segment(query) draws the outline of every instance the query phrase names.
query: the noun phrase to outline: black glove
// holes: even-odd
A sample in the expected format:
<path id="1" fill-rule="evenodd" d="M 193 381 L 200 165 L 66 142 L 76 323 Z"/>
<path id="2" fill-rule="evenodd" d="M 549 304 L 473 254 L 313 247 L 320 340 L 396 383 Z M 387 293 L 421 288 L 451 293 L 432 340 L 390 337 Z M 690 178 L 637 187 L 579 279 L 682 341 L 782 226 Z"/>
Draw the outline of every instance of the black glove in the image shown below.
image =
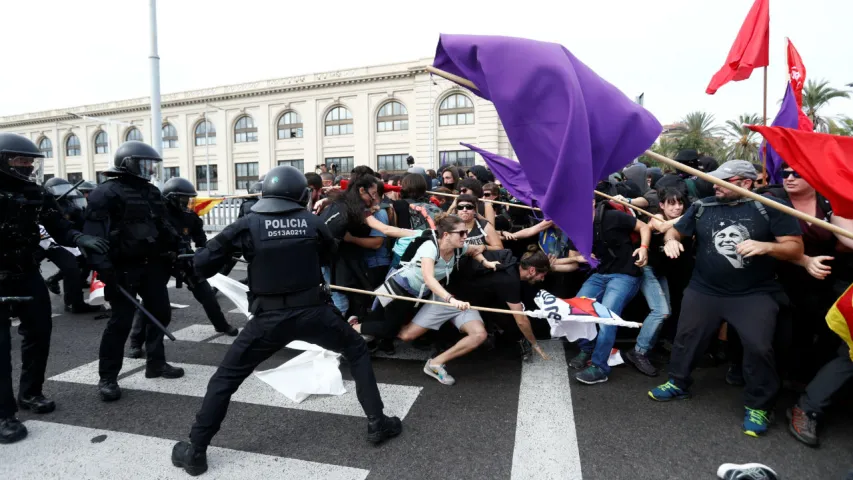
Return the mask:
<path id="1" fill-rule="evenodd" d="M 75 238 L 76 245 L 81 248 L 91 250 L 96 253 L 101 254 L 106 254 L 109 250 L 109 244 L 107 240 L 94 236 L 81 234 Z"/>

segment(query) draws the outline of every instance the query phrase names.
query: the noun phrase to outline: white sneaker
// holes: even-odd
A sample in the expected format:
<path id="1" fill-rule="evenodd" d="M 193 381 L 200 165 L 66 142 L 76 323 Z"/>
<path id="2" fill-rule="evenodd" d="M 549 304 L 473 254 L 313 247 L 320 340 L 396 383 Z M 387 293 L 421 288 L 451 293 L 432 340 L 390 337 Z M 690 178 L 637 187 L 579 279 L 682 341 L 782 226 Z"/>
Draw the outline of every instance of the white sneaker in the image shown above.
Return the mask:
<path id="1" fill-rule="evenodd" d="M 423 371 L 428 375 L 437 379 L 441 383 L 445 385 L 452 385 L 455 383 L 455 379 L 450 375 L 446 372 L 445 365 L 431 365 L 430 363 L 432 359 L 429 359 L 426 363 Z"/>
<path id="2" fill-rule="evenodd" d="M 741 465 L 735 464 L 724 464 L 719 467 L 717 474 L 720 479 L 729 480 L 777 480 L 778 477 L 775 471 L 765 465 L 756 463 L 750 463 Z"/>

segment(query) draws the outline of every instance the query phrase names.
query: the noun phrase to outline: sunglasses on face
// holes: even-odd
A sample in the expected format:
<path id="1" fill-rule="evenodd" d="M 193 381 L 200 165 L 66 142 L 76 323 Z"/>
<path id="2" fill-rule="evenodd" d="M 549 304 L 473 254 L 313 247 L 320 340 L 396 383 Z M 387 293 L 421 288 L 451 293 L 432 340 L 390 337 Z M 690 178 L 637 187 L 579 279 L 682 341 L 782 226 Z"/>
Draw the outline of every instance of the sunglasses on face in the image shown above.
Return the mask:
<path id="1" fill-rule="evenodd" d="M 793 176 L 796 179 L 802 178 L 800 174 L 797 172 L 793 170 L 782 170 L 781 175 L 782 173 L 782 178 L 785 179 L 789 178 L 789 176 Z"/>
<path id="2" fill-rule="evenodd" d="M 484 193 L 484 198 L 488 198 L 492 197 L 492 194 L 488 192 Z"/>
<path id="3" fill-rule="evenodd" d="M 474 210 L 475 207 L 471 204 L 459 204 L 458 207 L 459 210 Z"/>
<path id="4" fill-rule="evenodd" d="M 462 237 L 467 237 L 468 233 L 468 231 L 466 230 L 460 230 L 456 231 L 452 231 L 448 233 L 455 234 L 459 234 L 461 238 Z"/>

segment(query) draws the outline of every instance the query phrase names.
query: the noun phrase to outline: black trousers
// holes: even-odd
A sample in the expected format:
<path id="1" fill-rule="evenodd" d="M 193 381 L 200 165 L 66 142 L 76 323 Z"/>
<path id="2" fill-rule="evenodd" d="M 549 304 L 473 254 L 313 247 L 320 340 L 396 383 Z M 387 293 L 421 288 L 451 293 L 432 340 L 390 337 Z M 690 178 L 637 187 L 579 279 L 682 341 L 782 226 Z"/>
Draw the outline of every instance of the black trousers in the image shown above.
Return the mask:
<path id="1" fill-rule="evenodd" d="M 193 445 L 207 447 L 219 429 L 226 415 L 231 396 L 258 365 L 293 340 L 302 340 L 342 354 L 349 364 L 352 376 L 356 384 L 356 394 L 367 416 L 381 416 L 384 407 L 381 399 L 365 342 L 343 319 L 338 311 L 328 304 L 309 307 L 293 308 L 263 312 L 250 320 L 230 348 L 208 385 L 201 409 L 191 430 L 190 437 Z"/>
<path id="2" fill-rule="evenodd" d="M 681 388 L 686 389 L 692 384 L 691 373 L 697 361 L 705 351 L 723 321 L 727 322 L 737 330 L 743 345 L 743 373 L 746 384 L 744 391 L 745 407 L 766 410 L 771 408 L 780 385 L 775 363 L 773 344 L 779 307 L 772 295 L 768 293 L 731 297 L 722 297 L 703 294 L 688 287 L 685 291 L 669 368 L 670 380 Z"/>
<path id="3" fill-rule="evenodd" d="M 849 347 L 845 343 L 838 349 L 837 357 L 822 367 L 815 377 L 808 385 L 805 392 L 799 399 L 799 406 L 808 413 L 822 414 L 825 408 L 830 405 L 832 396 L 853 378 L 853 363 L 851 359 Z"/>
<path id="4" fill-rule="evenodd" d="M 42 277 L 38 269 L 0 281 L 0 296 L 33 296 L 35 301 L 11 305 L 7 304 L 0 305 L 0 418 L 12 417 L 17 410 L 12 384 L 11 343 L 11 314 L 17 315 L 21 321 L 18 331 L 23 338 L 21 348 L 22 364 L 19 395 L 26 396 L 41 395 L 45 377 L 45 371 L 49 354 L 52 326 L 50 298 Z"/>
<path id="5" fill-rule="evenodd" d="M 68 306 L 78 306 L 83 304 L 83 298 L 81 273 L 77 258 L 70 252 L 63 247 L 55 246 L 46 250 L 45 254 L 47 259 L 56 265 L 60 272 L 63 283 L 63 288 L 64 304 Z"/>
<path id="6" fill-rule="evenodd" d="M 112 314 L 101 339 L 99 373 L 102 380 L 116 380 L 123 364 L 124 347 L 131 329 L 136 308 L 124 295 L 117 291 L 112 291 L 108 284 L 107 295 L 112 308 Z M 156 262 L 118 273 L 120 283 L 132 296 L 137 294 L 142 298 L 145 308 L 165 326 L 169 325 L 171 318 L 171 311 L 167 285 L 170 274 L 165 265 Z M 145 329 L 147 363 L 149 367 L 160 367 L 165 361 L 163 340 L 164 334 L 154 325 Z M 151 322 L 146 319 L 146 324 Z"/>
<path id="7" fill-rule="evenodd" d="M 368 316 L 362 324 L 361 333 L 367 335 L 371 335 L 380 339 L 391 339 L 395 338 L 403 326 L 415 312 L 417 303 L 399 300 L 393 300 L 385 307 L 379 305 L 371 311 Z"/>
<path id="8" fill-rule="evenodd" d="M 224 332 L 228 330 L 230 326 L 226 319 L 210 285 L 205 279 L 196 280 L 195 287 L 187 287 L 198 302 L 202 305 L 205 312 L 211 323 L 217 331 Z M 130 345 L 133 347 L 140 347 L 145 343 L 146 335 L 146 330 L 152 328 L 156 329 L 157 327 L 150 324 L 142 312 L 137 310 L 134 316 L 133 324 L 130 336 Z"/>

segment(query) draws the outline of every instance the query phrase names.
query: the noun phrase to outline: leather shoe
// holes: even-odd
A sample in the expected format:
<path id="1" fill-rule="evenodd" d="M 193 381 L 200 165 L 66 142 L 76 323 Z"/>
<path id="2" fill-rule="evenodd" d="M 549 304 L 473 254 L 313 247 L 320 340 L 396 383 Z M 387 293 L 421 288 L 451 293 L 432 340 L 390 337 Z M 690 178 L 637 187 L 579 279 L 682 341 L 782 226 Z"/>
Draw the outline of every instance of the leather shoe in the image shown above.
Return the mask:
<path id="1" fill-rule="evenodd" d="M 368 416 L 368 433 L 367 438 L 370 443 L 377 444 L 389 438 L 395 437 L 401 433 L 402 429 L 402 421 L 397 417 L 389 417 L 383 414 L 381 417 Z"/>
<path id="2" fill-rule="evenodd" d="M 182 368 L 174 367 L 166 363 L 165 363 L 157 367 L 146 367 L 145 378 L 155 378 L 162 377 L 168 379 L 174 379 L 184 377 L 184 371 Z"/>
<path id="3" fill-rule="evenodd" d="M 190 476 L 196 476 L 206 472 L 208 468 L 205 449 L 201 449 L 188 442 L 180 441 L 174 445 L 171 457 L 172 463 L 175 467 L 183 468 Z"/>
<path id="4" fill-rule="evenodd" d="M 215 330 L 220 333 L 224 333 L 226 335 L 234 337 L 238 335 L 239 331 L 240 330 L 236 327 L 230 325 L 224 330 Z"/>
<path id="5" fill-rule="evenodd" d="M 113 401 L 119 400 L 121 397 L 121 390 L 116 381 L 112 380 L 100 380 L 98 386 L 99 393 L 101 397 L 102 401 L 108 402 Z"/>
<path id="6" fill-rule="evenodd" d="M 33 396 L 20 396 L 18 400 L 18 405 L 21 409 L 33 411 L 33 413 L 42 414 L 53 412 L 55 409 L 55 402 L 52 401 L 46 398 L 42 395 L 37 395 Z"/>
<path id="7" fill-rule="evenodd" d="M 16 417 L 0 418 L 0 444 L 10 444 L 24 439 L 28 433 L 26 428 Z"/>
<path id="8" fill-rule="evenodd" d="M 54 280 L 53 278 L 49 278 L 49 279 L 45 281 L 46 286 L 49 291 L 50 292 L 56 295 L 60 295 L 61 293 L 60 286 L 58 280 Z"/>

